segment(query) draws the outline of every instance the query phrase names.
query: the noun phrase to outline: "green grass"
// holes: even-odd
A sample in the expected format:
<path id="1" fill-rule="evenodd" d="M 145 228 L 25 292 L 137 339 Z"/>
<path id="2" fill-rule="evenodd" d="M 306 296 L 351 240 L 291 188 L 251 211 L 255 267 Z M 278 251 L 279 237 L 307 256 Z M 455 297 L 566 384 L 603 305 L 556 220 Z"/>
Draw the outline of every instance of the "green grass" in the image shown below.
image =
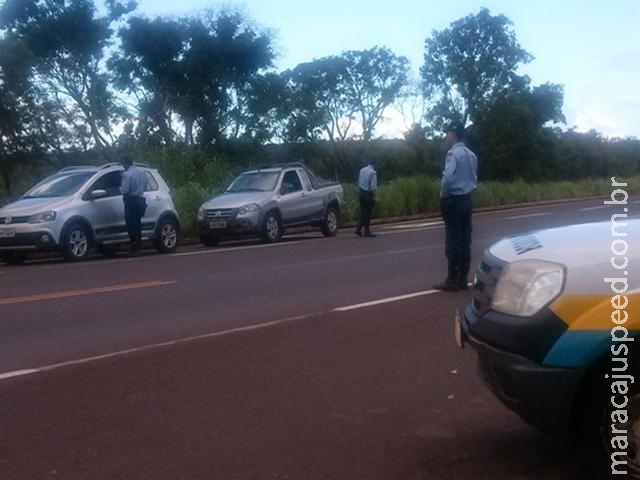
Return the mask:
<path id="1" fill-rule="evenodd" d="M 613 189 L 610 178 L 604 179 L 587 179 L 574 182 L 564 181 L 538 183 L 526 182 L 521 180 L 512 182 L 481 182 L 474 194 L 474 204 L 475 208 L 509 205 L 549 200 L 574 199 L 610 195 Z M 412 176 L 395 180 L 379 186 L 378 201 L 374 211 L 374 218 L 398 217 L 439 212 L 439 180 L 422 176 Z M 345 204 L 342 214 L 342 222 L 352 222 L 357 220 L 359 210 L 356 185 L 344 185 L 345 195 Z M 640 193 L 640 176 L 624 178 L 617 178 L 617 182 L 627 182 L 625 189 L 629 194 Z"/>

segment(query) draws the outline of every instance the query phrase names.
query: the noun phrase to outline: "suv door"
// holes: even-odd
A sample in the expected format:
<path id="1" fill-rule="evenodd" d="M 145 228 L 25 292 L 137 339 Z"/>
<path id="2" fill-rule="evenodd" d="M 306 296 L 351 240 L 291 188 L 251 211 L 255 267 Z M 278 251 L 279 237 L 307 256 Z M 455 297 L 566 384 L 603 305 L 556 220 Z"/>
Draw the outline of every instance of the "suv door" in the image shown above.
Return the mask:
<path id="1" fill-rule="evenodd" d="M 120 188 L 122 175 L 122 171 L 116 170 L 104 174 L 95 180 L 93 184 L 87 189 L 87 193 L 83 197 L 85 204 L 86 216 L 93 228 L 96 241 L 100 242 L 108 240 L 127 238 L 126 227 L 124 217 L 124 206 Z M 99 197 L 92 196 L 97 190 L 103 190 L 105 194 Z"/>
<path id="2" fill-rule="evenodd" d="M 158 220 L 163 211 L 165 204 L 162 197 L 159 185 L 151 171 L 147 170 L 143 170 L 146 178 L 146 184 L 144 196 L 147 206 L 142 221 L 142 225 L 143 237 L 147 236 L 153 233 Z"/>

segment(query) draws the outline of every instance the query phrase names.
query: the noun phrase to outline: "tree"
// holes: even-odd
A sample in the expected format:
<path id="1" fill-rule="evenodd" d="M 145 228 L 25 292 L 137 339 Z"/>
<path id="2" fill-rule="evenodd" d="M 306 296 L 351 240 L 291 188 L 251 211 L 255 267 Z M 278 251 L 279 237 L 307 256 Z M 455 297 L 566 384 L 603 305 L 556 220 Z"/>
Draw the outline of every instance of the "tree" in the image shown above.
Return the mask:
<path id="1" fill-rule="evenodd" d="M 430 119 L 435 128 L 440 128 L 445 121 L 455 119 L 464 122 L 475 122 L 478 112 L 488 100 L 495 97 L 497 92 L 511 89 L 515 86 L 527 83 L 529 79 L 517 76 L 516 70 L 520 64 L 529 62 L 534 58 L 528 52 L 521 48 L 511 27 L 512 23 L 504 15 L 493 16 L 483 7 L 477 15 L 470 15 L 452 23 L 450 27 L 442 31 L 435 31 L 425 42 L 424 64 L 421 69 L 425 97 L 435 102 L 430 114 Z"/>
<path id="2" fill-rule="evenodd" d="M 347 101 L 346 85 L 347 65 L 343 58 L 332 56 L 306 63 L 300 64 L 293 69 L 282 73 L 288 92 L 289 101 L 282 107 L 289 112 L 287 123 L 288 127 L 288 136 L 290 141 L 317 141 L 323 137 L 332 141 L 345 140 L 350 132 L 354 110 L 353 104 Z"/>
<path id="3" fill-rule="evenodd" d="M 383 117 L 385 109 L 396 100 L 403 88 L 407 86 L 408 80 L 409 62 L 406 57 L 396 55 L 388 48 L 375 47 L 370 50 L 345 52 L 342 56 L 346 62 L 347 74 L 345 78 L 348 101 L 353 104 L 353 110 L 359 117 L 362 130 L 362 139 L 366 141 L 371 140 L 376 127 Z"/>
<path id="4" fill-rule="evenodd" d="M 478 112 L 474 129 L 474 141 L 482 160 L 481 165 L 483 176 L 494 179 L 507 180 L 522 178 L 529 180 L 553 179 L 559 173 L 555 158 L 553 135 L 545 125 L 549 123 L 560 123 L 565 121 L 562 111 L 563 97 L 562 86 L 548 83 L 534 88 L 524 87 L 510 91 L 504 91 L 487 101 Z"/>
<path id="5" fill-rule="evenodd" d="M 107 75 L 101 67 L 104 51 L 112 34 L 110 24 L 136 7 L 134 2 L 123 3 L 115 0 L 108 0 L 109 14 L 99 18 L 91 0 L 7 0 L 0 9 L 0 24 L 5 36 L 24 40 L 35 60 L 34 65 L 35 81 L 40 87 L 41 101 L 55 103 L 58 110 L 75 129 L 76 138 L 86 146 L 88 142 L 83 139 L 89 136 L 97 147 L 105 147 L 113 143 L 111 124 L 122 112 L 116 106 Z M 85 131 L 85 124 L 90 131 Z"/>
<path id="6" fill-rule="evenodd" d="M 183 121 L 185 143 L 193 143 L 196 134 L 201 145 L 215 144 L 228 137 L 236 137 L 246 133 L 247 103 L 251 83 L 259 72 L 271 66 L 274 57 L 269 34 L 260 32 L 240 13 L 225 10 L 218 13 L 210 11 L 197 17 L 177 19 L 156 19 L 152 21 L 140 18 L 131 19 L 126 27 L 121 30 L 122 49 L 109 62 L 117 73 L 119 88 L 138 94 L 142 124 L 148 132 L 155 128 L 165 143 L 171 143 L 176 135 L 170 123 L 174 113 Z"/>
<path id="7" fill-rule="evenodd" d="M 407 83 L 409 63 L 405 57 L 395 55 L 389 49 L 377 47 L 368 50 L 358 51 L 349 51 L 337 56 L 331 56 L 299 65 L 295 69 L 283 73 L 291 98 L 286 110 L 290 112 L 289 125 L 290 139 L 316 140 L 323 137 L 333 141 L 342 141 L 360 136 L 363 140 L 371 140 L 375 130 L 382 118 L 386 108 L 396 100 Z"/>
<path id="8" fill-rule="evenodd" d="M 137 136 L 143 140 L 148 142 L 155 138 L 166 144 L 171 144 L 175 137 L 171 120 L 172 112 L 171 107 L 179 96 L 179 85 L 183 80 L 184 75 L 180 63 L 187 47 L 186 26 L 177 20 L 157 18 L 151 21 L 145 18 L 130 18 L 127 26 L 120 30 L 121 49 L 109 60 L 109 64 L 114 73 L 115 86 L 126 93 L 134 96 L 138 103 Z"/>

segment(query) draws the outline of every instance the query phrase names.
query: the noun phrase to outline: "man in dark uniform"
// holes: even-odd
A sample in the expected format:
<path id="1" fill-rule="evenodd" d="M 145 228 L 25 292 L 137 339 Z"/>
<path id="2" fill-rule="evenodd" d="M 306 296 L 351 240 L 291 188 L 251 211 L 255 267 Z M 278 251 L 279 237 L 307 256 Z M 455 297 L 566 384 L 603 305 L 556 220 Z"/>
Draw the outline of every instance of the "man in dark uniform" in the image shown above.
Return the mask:
<path id="1" fill-rule="evenodd" d="M 141 220 L 144 215 L 146 208 L 146 204 L 144 196 L 144 192 L 146 188 L 146 177 L 144 171 L 134 165 L 132 160 L 128 155 L 121 160 L 125 170 L 122 175 L 121 192 L 123 196 L 124 205 L 125 221 L 130 242 L 130 253 L 137 254 L 141 245 Z"/>
<path id="2" fill-rule="evenodd" d="M 368 164 L 360 170 L 358 178 L 360 213 L 360 218 L 355 231 L 355 235 L 367 237 L 374 237 L 377 236 L 370 231 L 370 223 L 373 210 L 376 201 L 377 183 L 377 173 L 375 169 L 375 164 L 374 160 L 370 160 Z M 364 234 L 362 230 L 364 227 Z"/>
<path id="3" fill-rule="evenodd" d="M 454 123 L 447 126 L 446 133 L 446 140 L 450 148 L 447 153 L 444 170 L 442 176 L 440 198 L 442 215 L 445 225 L 445 252 L 448 262 L 448 274 L 446 280 L 433 286 L 436 290 L 455 291 L 468 288 L 467 279 L 471 261 L 472 205 L 471 193 L 477 186 L 477 157 L 462 141 L 464 133 L 464 127 L 460 124 Z"/>

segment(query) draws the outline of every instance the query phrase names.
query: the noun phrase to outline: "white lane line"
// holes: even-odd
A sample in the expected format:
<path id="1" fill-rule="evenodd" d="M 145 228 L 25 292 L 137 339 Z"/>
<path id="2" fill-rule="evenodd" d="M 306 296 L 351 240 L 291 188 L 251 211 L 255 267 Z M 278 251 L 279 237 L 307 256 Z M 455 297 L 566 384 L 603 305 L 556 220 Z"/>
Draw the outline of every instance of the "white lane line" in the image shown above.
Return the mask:
<path id="1" fill-rule="evenodd" d="M 18 370 L 10 372 L 8 372 L 0 374 L 0 380 L 2 380 L 15 377 L 27 375 L 34 373 L 35 373 L 39 370 L 36 369 L 21 369 L 23 370 Z"/>
<path id="2" fill-rule="evenodd" d="M 386 226 L 385 229 L 391 229 L 389 230 L 398 229 L 410 229 L 444 225 L 444 221 L 432 221 L 434 222 L 415 223 L 409 224 L 405 224 Z"/>
<path id="3" fill-rule="evenodd" d="M 297 316 L 259 324 L 225 330 L 202 335 L 187 337 L 170 341 L 147 345 L 89 357 L 57 363 L 30 369 L 23 369 L 0 373 L 0 380 L 12 378 L 50 371 L 63 367 L 86 364 L 100 360 L 109 359 L 129 355 L 135 353 L 148 351 L 165 347 L 173 346 L 198 340 L 218 337 L 240 332 L 244 332 L 256 330 L 309 318 L 321 314 L 319 313 L 310 314 Z"/>
<path id="4" fill-rule="evenodd" d="M 582 208 L 581 211 L 588 211 L 602 209 L 609 208 L 612 206 L 610 205 L 599 205 L 601 206 L 597 206 Z"/>
<path id="5" fill-rule="evenodd" d="M 376 300 L 352 305 L 334 308 L 333 311 L 344 312 L 367 307 L 388 303 L 404 300 L 412 298 L 434 294 L 441 292 L 438 290 L 432 289 L 434 290 L 430 290 L 418 292 Z"/>
<path id="6" fill-rule="evenodd" d="M 177 257 L 197 255 L 219 253 L 224 253 L 232 251 L 259 249 L 275 247 L 280 246 L 284 246 L 293 245 L 301 243 L 300 241 L 294 241 L 290 242 L 284 242 L 271 244 L 259 245 L 246 246 L 230 247 L 224 247 L 213 249 L 201 250 L 189 252 L 171 254 L 172 257 Z"/>
<path id="7" fill-rule="evenodd" d="M 551 213 L 549 212 L 542 212 L 538 213 L 526 214 L 521 215 L 506 217 L 506 220 L 511 220 L 524 218 L 528 218 L 546 216 L 551 215 Z"/>
<path id="8" fill-rule="evenodd" d="M 236 333 L 252 331 L 301 320 L 328 313 L 326 312 L 316 312 L 248 326 L 229 329 L 202 335 L 186 337 L 179 339 L 127 349 L 109 353 L 37 367 L 29 369 L 22 369 L 0 373 L 0 381 L 7 379 L 46 372 L 64 367 L 90 363 L 101 360 L 120 357 L 140 352 L 144 352 L 166 347 L 174 346 L 198 340 L 220 337 Z M 423 296 L 434 294 L 440 290 L 429 290 L 377 300 L 359 304 L 336 308 L 330 311 L 344 312 L 361 308 Z"/>

